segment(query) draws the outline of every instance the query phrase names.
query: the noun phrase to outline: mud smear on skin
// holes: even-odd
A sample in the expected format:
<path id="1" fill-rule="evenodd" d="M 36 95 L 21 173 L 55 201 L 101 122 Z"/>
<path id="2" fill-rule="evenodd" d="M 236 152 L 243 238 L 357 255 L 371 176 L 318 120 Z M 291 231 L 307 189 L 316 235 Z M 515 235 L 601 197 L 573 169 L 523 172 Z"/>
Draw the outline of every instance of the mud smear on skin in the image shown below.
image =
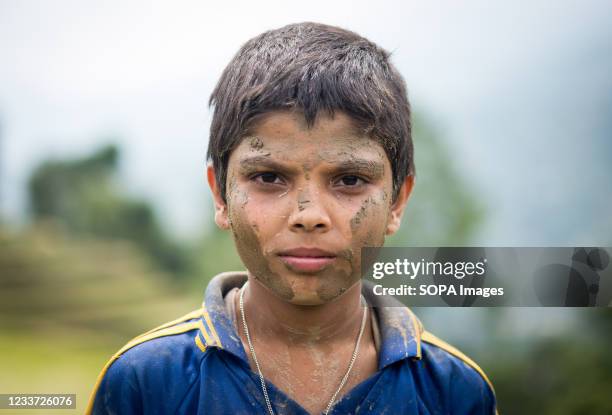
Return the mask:
<path id="1" fill-rule="evenodd" d="M 272 361 L 274 370 L 274 376 L 276 377 L 280 387 L 291 396 L 296 396 L 296 391 L 294 387 L 297 386 L 298 390 L 304 387 L 302 383 L 295 385 L 295 382 L 300 380 L 292 372 L 293 363 L 289 349 L 285 347 L 280 348 L 276 347 L 274 354 L 269 355 L 270 360 Z"/>
<path id="2" fill-rule="evenodd" d="M 380 148 L 380 144 L 376 141 L 365 136 L 360 136 L 356 137 L 337 138 L 330 138 L 330 140 L 340 141 L 344 147 L 343 151 L 337 152 L 333 151 L 329 152 L 327 151 L 319 152 L 316 157 L 316 161 L 322 161 L 330 163 L 337 163 L 339 159 L 346 157 L 347 158 L 353 160 L 358 158 L 356 155 L 360 154 L 365 147 L 375 150 L 379 160 L 383 161 L 387 157 L 385 152 Z M 373 162 L 369 163 L 373 173 L 381 174 L 383 173 Z"/>
<path id="3" fill-rule="evenodd" d="M 236 188 L 236 182 L 235 177 L 231 177 L 227 186 L 226 195 L 225 197 L 226 201 L 226 207 L 228 211 L 227 213 L 229 226 L 232 233 L 236 242 L 238 241 L 239 237 L 234 230 L 232 220 L 232 218 L 229 200 L 229 195 L 233 194 Z"/>
<path id="4" fill-rule="evenodd" d="M 350 219 L 350 227 L 353 234 L 355 234 L 359 226 L 362 223 L 363 219 L 367 217 L 367 210 L 369 206 L 372 201 L 372 197 L 367 197 L 361 205 L 359 209 L 354 216 Z"/>
<path id="5" fill-rule="evenodd" d="M 315 340 L 304 343 L 295 343 L 290 338 L 290 343 L 275 349 L 275 355 L 270 357 L 274 375 L 277 379 L 277 385 L 290 396 L 312 413 L 321 413 L 324 400 L 326 396 L 332 396 L 333 388 L 338 385 L 336 379 L 340 378 L 341 362 L 335 357 L 336 351 L 321 349 Z"/>
<path id="6" fill-rule="evenodd" d="M 352 249 L 346 249 L 337 253 L 337 258 L 333 267 L 320 277 L 320 285 L 317 289 L 317 295 L 319 299 L 325 302 L 329 302 L 343 294 L 349 288 L 355 284 L 358 280 L 359 276 L 355 277 L 353 262 L 354 255 Z"/>
<path id="7" fill-rule="evenodd" d="M 239 189 L 238 188 L 235 183 L 235 178 L 233 181 L 233 185 L 232 194 L 236 196 L 231 197 L 234 200 L 239 204 L 242 210 L 244 210 L 249 201 L 249 197 L 248 193 Z M 229 206 L 228 209 L 228 213 L 229 215 L 230 208 Z"/>
<path id="8" fill-rule="evenodd" d="M 370 196 L 363 201 L 360 207 L 350 220 L 350 227 L 353 241 L 353 245 L 356 256 L 354 263 L 355 272 L 357 279 L 361 279 L 361 248 L 366 247 L 379 247 L 384 245 L 386 232 L 386 217 L 389 211 L 388 194 L 384 189 L 378 195 Z M 385 219 L 379 230 L 373 224 L 383 219 L 375 216 L 385 214 Z M 365 235 L 360 235 L 358 231 L 364 227 L 368 229 Z"/>
<path id="9" fill-rule="evenodd" d="M 249 272 L 265 286 L 283 299 L 290 300 L 295 296 L 292 287 L 288 284 L 277 274 L 270 269 L 258 236 L 259 230 L 257 225 L 246 222 L 249 197 L 248 192 L 239 189 L 236 183 L 236 179 L 233 175 L 230 180 L 228 203 L 228 216 L 238 253 Z M 255 136 L 245 137 L 251 151 L 268 158 L 272 154 L 266 149 L 262 138 Z"/>
<path id="10" fill-rule="evenodd" d="M 321 386 L 321 392 L 327 392 L 332 391 L 336 384 L 337 375 L 340 371 L 340 362 L 336 359 L 330 360 L 326 353 L 319 349 L 315 342 L 309 342 L 306 347 L 314 364 L 314 368 L 311 374 L 314 381 Z M 314 395 L 310 394 L 304 397 L 304 400 L 308 406 L 313 407 L 320 405 L 322 398 L 319 394 Z"/>
<path id="11" fill-rule="evenodd" d="M 311 200 L 309 194 L 306 192 L 301 192 L 298 196 L 298 200 L 297 205 L 300 212 L 305 210 Z"/>
<path id="12" fill-rule="evenodd" d="M 264 141 L 261 137 L 255 136 L 247 136 L 242 139 L 248 143 L 250 150 L 262 156 L 267 157 L 271 155 L 271 153 L 265 149 Z"/>
<path id="13" fill-rule="evenodd" d="M 343 362 L 333 357 L 337 354 L 337 350 L 331 351 L 322 350 L 315 340 L 305 343 L 296 343 L 289 339 L 291 346 L 287 344 L 280 344 L 281 347 L 274 347 L 275 353 L 266 354 L 267 369 L 277 387 L 307 409 L 311 409 L 315 413 L 319 413 L 323 410 L 322 406 L 331 396 L 339 381 L 345 368 Z M 304 351 L 308 357 L 309 375 L 307 379 L 296 376 L 296 367 L 305 367 Z"/>
<path id="14" fill-rule="evenodd" d="M 263 140 L 259 137 L 254 136 L 252 137 L 248 137 L 247 140 L 248 140 L 250 149 L 255 151 L 259 151 L 263 149 L 264 145 Z"/>
<path id="15" fill-rule="evenodd" d="M 291 286 L 284 281 L 280 276 L 272 271 L 269 267 L 257 234 L 259 230 L 256 225 L 254 226 L 244 221 L 242 217 L 246 217 L 245 210 L 248 204 L 248 195 L 246 195 L 246 202 L 242 203 L 238 202 L 239 210 L 233 208 L 234 203 L 230 203 L 228 212 L 237 250 L 243 262 L 251 274 L 269 289 L 285 300 L 290 300 L 295 296 Z M 245 197 L 242 193 L 235 196 L 240 200 Z"/>

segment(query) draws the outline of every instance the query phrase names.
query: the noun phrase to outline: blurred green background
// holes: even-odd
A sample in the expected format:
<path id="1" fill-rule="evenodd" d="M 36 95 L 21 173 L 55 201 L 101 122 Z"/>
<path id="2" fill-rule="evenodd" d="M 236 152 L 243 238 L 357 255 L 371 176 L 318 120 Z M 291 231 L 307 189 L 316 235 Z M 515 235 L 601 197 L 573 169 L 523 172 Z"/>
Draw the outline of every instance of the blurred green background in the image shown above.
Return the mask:
<path id="1" fill-rule="evenodd" d="M 612 47 L 611 2 L 602 0 L 525 2 L 358 0 L 333 2 L 312 0 L 306 8 L 278 0 L 210 3 L 193 0 L 178 3 L 145 1 L 0 0 L 0 341 L 0 393 L 77 393 L 77 409 L 52 413 L 82 414 L 98 374 L 111 355 L 132 337 L 199 307 L 207 283 L 217 272 L 242 269 L 229 235 L 216 229 L 204 174 L 207 131 L 211 114 L 205 103 L 225 65 L 243 42 L 262 31 L 302 20 L 338 25 L 360 33 L 392 52 L 392 60 L 406 81 L 413 110 L 417 182 L 399 233 L 387 241 L 387 246 L 612 246 Z M 423 308 L 416 310 L 427 329 L 461 349 L 479 363 L 495 384 L 501 414 L 612 414 L 612 313 L 605 309 L 517 308 Z"/>

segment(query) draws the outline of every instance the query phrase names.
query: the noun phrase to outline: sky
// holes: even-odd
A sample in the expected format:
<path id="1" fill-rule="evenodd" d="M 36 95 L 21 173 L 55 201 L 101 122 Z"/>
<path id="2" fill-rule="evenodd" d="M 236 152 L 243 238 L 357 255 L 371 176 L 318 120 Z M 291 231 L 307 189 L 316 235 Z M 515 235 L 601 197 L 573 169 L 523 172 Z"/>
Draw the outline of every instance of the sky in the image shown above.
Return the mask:
<path id="1" fill-rule="evenodd" d="M 612 8 L 611 1 L 528 1 L 507 2 L 475 1 L 361 1 L 259 2 L 54 1 L 0 0 L 0 213 L 16 224 L 23 220 L 26 207 L 24 189 L 30 170 L 44 158 L 82 156 L 112 139 L 122 148 L 121 174 L 129 194 L 152 199 L 168 226 L 181 236 L 195 236 L 212 218 L 204 170 L 210 112 L 206 101 L 226 64 L 245 41 L 265 30 L 300 21 L 316 21 L 352 29 L 392 52 L 393 61 L 406 80 L 413 109 L 427 118 L 442 137 L 460 171 L 487 208 L 487 222 L 475 239 L 475 244 L 500 246 L 609 245 L 612 241 L 612 26 L 608 23 Z"/>

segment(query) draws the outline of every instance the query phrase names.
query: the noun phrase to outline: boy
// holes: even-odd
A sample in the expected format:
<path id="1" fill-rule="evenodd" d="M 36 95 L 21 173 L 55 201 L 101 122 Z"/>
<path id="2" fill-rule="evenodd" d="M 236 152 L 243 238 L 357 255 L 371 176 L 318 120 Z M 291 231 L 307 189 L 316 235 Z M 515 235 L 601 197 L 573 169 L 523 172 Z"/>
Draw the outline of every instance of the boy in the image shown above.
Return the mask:
<path id="1" fill-rule="evenodd" d="M 409 106 L 403 80 L 389 61 L 388 53 L 353 32 L 319 24 L 302 23 L 263 33 L 245 44 L 224 71 L 210 101 L 214 108 L 208 153 L 212 163 L 206 174 L 215 200 L 215 221 L 220 228 L 230 230 L 248 272 L 219 274 L 208 284 L 202 308 L 132 340 L 111 359 L 99 377 L 87 413 L 154 414 L 300 414 L 313 413 L 495 414 L 495 398 L 491 384 L 474 362 L 428 333 L 407 307 L 378 307 L 377 299 L 362 296 L 360 260 L 362 246 L 383 246 L 385 237 L 397 230 L 414 182 L 414 169 Z"/>

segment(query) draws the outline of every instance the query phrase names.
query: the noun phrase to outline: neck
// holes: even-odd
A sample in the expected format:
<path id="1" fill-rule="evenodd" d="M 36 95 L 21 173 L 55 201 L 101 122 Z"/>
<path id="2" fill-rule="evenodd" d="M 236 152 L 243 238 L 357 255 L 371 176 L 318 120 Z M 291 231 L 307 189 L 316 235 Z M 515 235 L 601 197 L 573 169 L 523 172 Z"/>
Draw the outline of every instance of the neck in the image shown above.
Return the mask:
<path id="1" fill-rule="evenodd" d="M 292 304 L 279 298 L 271 292 L 249 273 L 249 283 L 244 289 L 244 305 L 247 322 L 250 331 L 267 336 L 268 340 L 294 344 L 298 343 L 328 343 L 340 341 L 349 341 L 354 342 L 355 330 L 361 323 L 363 312 L 361 301 L 361 281 L 355 284 L 339 297 L 329 303 L 309 306 Z"/>

